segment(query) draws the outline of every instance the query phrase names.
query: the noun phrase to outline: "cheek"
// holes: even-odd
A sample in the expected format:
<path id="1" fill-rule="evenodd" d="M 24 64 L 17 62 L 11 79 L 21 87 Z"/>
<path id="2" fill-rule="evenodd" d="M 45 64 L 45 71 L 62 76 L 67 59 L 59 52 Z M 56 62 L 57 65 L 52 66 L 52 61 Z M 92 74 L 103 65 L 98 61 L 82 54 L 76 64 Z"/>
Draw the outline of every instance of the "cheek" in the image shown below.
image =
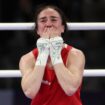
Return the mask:
<path id="1" fill-rule="evenodd" d="M 61 31 L 63 34 L 64 30 L 64 25 L 61 24 Z"/>
<path id="2" fill-rule="evenodd" d="M 40 36 L 41 35 L 44 29 L 41 25 L 38 25 L 37 32 Z"/>
<path id="3" fill-rule="evenodd" d="M 59 28 L 61 32 L 64 32 L 64 27 L 61 22 L 59 22 L 55 25 L 58 27 L 58 30 Z"/>
<path id="4" fill-rule="evenodd" d="M 64 25 L 61 29 L 61 32 L 64 33 Z"/>
<path id="5" fill-rule="evenodd" d="M 61 32 L 63 33 L 64 31 L 64 27 L 61 25 L 59 25 L 58 28 L 60 31 Z"/>

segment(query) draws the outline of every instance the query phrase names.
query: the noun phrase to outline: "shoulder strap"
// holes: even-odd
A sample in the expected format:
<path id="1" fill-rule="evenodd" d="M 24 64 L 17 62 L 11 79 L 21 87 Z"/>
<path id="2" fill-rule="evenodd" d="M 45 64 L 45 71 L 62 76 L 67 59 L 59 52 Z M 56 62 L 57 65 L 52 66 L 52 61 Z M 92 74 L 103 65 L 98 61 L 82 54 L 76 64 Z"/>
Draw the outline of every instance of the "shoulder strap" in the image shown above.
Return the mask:
<path id="1" fill-rule="evenodd" d="M 72 47 L 73 46 L 67 45 L 67 50 L 70 51 Z"/>
<path id="2" fill-rule="evenodd" d="M 65 65 L 66 65 L 67 58 L 70 50 L 71 50 L 72 46 L 65 44 L 65 48 L 63 49 L 61 55 L 62 53 L 62 58 Z"/>
<path id="3" fill-rule="evenodd" d="M 37 59 L 38 53 L 38 49 L 36 48 L 32 50 L 33 56 L 34 54 L 35 59 Z"/>

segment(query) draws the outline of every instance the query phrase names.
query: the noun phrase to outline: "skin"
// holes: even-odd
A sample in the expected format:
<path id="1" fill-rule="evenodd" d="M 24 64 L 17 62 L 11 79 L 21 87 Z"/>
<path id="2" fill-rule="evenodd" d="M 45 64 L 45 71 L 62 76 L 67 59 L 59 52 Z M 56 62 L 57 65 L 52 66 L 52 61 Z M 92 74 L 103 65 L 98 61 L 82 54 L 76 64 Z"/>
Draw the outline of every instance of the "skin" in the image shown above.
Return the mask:
<path id="1" fill-rule="evenodd" d="M 41 37 L 49 38 L 54 37 L 60 35 L 61 35 L 62 32 L 64 32 L 64 26 L 62 25 L 62 21 L 60 15 L 54 10 L 50 8 L 43 10 L 40 14 L 38 20 L 38 28 L 37 32 L 40 36 Z"/>
<path id="2" fill-rule="evenodd" d="M 69 53 L 66 64 L 66 67 L 63 63 L 55 64 L 57 65 L 52 65 L 50 58 L 47 63 L 49 66 L 53 68 L 57 77 L 59 83 L 62 88 L 66 94 L 70 96 L 74 94 L 81 84 L 83 76 L 84 67 L 85 63 L 85 58 L 83 52 L 73 47 Z M 36 96 L 40 88 L 42 82 L 45 69 L 45 67 L 43 66 L 35 66 L 35 62 L 36 62 L 35 58 L 32 52 L 32 51 L 26 54 L 21 57 L 19 65 L 22 75 L 22 83 L 21 81 L 22 88 L 24 92 L 24 94 L 28 97 L 32 99 Z M 64 32 L 64 26 L 62 25 L 62 21 L 60 16 L 58 12 L 50 8 L 46 8 L 48 9 L 44 9 L 38 16 L 38 21 L 37 19 L 38 25 L 37 33 L 41 36 L 40 37 L 46 38 L 50 38 L 58 36 L 61 36 L 61 33 Z"/>

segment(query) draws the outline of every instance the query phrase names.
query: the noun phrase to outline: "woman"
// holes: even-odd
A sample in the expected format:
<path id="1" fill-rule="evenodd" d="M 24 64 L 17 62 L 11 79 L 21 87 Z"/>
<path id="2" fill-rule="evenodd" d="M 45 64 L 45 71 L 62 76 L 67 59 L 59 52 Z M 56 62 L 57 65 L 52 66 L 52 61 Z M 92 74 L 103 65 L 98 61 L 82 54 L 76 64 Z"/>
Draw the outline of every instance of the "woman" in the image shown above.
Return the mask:
<path id="1" fill-rule="evenodd" d="M 36 25 L 35 29 L 36 33 L 40 36 L 37 41 L 36 46 L 37 44 L 37 48 L 34 49 L 21 57 L 19 65 L 22 75 L 22 79 L 21 83 L 24 94 L 28 97 L 32 99 L 31 105 L 82 105 L 80 97 L 80 90 L 83 76 L 83 72 L 85 63 L 85 58 L 83 52 L 69 45 L 65 44 L 62 37 L 62 33 L 64 34 L 67 29 L 66 22 L 63 14 L 61 10 L 55 6 L 50 5 L 46 5 L 38 8 L 35 15 L 35 21 Z"/>

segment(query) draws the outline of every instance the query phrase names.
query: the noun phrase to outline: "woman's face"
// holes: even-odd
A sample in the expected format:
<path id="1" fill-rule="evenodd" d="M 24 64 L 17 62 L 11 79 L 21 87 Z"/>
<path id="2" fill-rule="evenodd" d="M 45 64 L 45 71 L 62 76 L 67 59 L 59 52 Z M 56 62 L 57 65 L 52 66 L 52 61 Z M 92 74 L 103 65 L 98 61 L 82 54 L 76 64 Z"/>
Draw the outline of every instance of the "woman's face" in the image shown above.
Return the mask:
<path id="1" fill-rule="evenodd" d="M 42 10 L 38 16 L 37 23 L 37 31 L 38 35 L 40 35 L 42 37 L 46 37 L 47 35 L 47 38 L 54 37 L 60 35 L 61 35 L 62 32 L 64 32 L 64 25 L 62 25 L 62 21 L 60 16 L 58 12 L 55 10 L 51 8 L 46 8 L 48 9 L 44 9 L 43 12 Z"/>

